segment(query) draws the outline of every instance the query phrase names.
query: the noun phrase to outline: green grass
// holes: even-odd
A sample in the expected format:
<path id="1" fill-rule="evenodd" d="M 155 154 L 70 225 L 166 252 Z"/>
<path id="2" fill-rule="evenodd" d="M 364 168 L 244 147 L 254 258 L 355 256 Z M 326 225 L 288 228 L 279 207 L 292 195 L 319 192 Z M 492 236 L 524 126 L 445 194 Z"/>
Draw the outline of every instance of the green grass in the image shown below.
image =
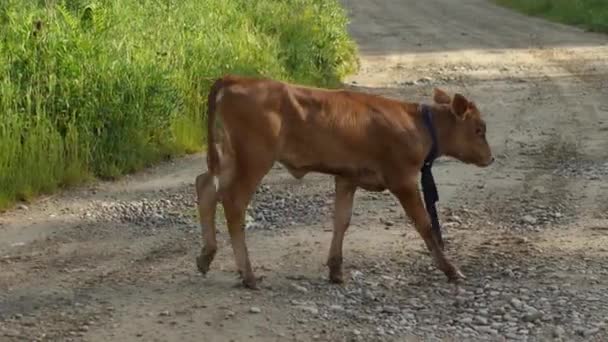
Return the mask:
<path id="1" fill-rule="evenodd" d="M 166 158 L 199 151 L 204 147 L 204 113 L 208 88 L 215 78 L 229 72 L 247 75 L 259 75 L 305 84 L 330 87 L 336 86 L 343 77 L 357 69 L 356 47 L 346 32 L 347 16 L 336 0 L 64 0 L 2 0 L 0 4 L 0 209 L 18 200 L 27 200 L 39 194 L 51 192 L 62 186 L 76 184 L 95 178 L 112 178 L 135 171 Z"/>
<path id="2" fill-rule="evenodd" d="M 542 17 L 562 23 L 579 26 L 592 31 L 608 33 L 608 0 L 493 0 L 498 4 L 515 9 L 527 14 Z"/>

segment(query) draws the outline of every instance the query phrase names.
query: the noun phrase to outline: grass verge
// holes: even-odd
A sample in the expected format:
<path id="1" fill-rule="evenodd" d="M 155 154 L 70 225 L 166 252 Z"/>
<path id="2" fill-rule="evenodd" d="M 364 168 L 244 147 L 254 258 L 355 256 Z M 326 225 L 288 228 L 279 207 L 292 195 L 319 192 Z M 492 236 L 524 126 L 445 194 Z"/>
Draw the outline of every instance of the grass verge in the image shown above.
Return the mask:
<path id="1" fill-rule="evenodd" d="M 608 33 L 608 1 L 604 0 L 492 0 L 500 5 L 514 9 L 530 15 L 538 16 L 559 22 L 572 25 L 579 26 L 588 30 L 593 31 Z"/>
<path id="2" fill-rule="evenodd" d="M 39 194 L 51 192 L 62 186 L 76 184 L 97 177 L 110 179 L 142 168 L 166 158 L 201 150 L 205 140 L 203 129 L 206 93 L 214 78 L 229 72 L 247 75 L 259 75 L 306 84 L 331 87 L 357 68 L 356 47 L 346 32 L 347 16 L 337 0 L 181 0 L 2 0 L 0 8 L 0 210 L 19 200 L 27 200 Z"/>

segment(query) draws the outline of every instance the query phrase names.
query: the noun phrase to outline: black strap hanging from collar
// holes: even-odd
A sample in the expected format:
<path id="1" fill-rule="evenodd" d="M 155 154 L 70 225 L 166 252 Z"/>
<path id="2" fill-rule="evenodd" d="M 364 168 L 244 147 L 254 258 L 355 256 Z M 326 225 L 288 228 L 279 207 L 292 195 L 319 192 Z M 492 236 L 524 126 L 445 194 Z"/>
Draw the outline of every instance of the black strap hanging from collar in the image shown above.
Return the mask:
<path id="1" fill-rule="evenodd" d="M 424 162 L 424 164 L 421 170 L 421 181 L 424 198 L 425 206 L 431 220 L 433 234 L 435 235 L 436 240 L 442 250 L 444 248 L 443 237 L 442 239 L 441 229 L 435 204 L 439 199 L 438 193 L 432 172 L 432 166 L 434 161 L 438 156 L 438 151 L 436 131 L 432 121 L 432 113 L 428 105 L 422 105 L 421 110 L 424 122 L 431 136 L 431 149 Z"/>

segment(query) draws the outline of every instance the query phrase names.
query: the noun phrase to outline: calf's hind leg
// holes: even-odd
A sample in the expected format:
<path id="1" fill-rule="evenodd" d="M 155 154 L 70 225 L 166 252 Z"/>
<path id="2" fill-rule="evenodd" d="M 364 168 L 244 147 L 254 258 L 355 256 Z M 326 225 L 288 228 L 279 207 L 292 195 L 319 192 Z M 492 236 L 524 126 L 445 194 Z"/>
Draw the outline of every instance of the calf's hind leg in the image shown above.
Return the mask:
<path id="1" fill-rule="evenodd" d="M 253 289 L 257 289 L 257 281 L 252 270 L 245 239 L 245 235 L 244 224 L 247 206 L 252 198 L 259 183 L 266 174 L 272 167 L 273 160 L 269 158 L 264 158 L 259 156 L 271 155 L 268 153 L 245 153 L 242 155 L 251 157 L 243 157 L 238 160 L 234 181 L 228 187 L 222 197 L 222 201 L 235 258 L 236 265 L 242 278 L 243 285 L 248 288 Z"/>
<path id="2" fill-rule="evenodd" d="M 199 255 L 196 260 L 198 270 L 204 275 L 209 271 L 210 264 L 213 260 L 217 250 L 216 229 L 215 220 L 218 198 L 211 174 L 206 172 L 196 177 L 196 183 L 195 181 L 198 203 L 198 210 L 200 225 L 201 225 L 203 246 Z"/>

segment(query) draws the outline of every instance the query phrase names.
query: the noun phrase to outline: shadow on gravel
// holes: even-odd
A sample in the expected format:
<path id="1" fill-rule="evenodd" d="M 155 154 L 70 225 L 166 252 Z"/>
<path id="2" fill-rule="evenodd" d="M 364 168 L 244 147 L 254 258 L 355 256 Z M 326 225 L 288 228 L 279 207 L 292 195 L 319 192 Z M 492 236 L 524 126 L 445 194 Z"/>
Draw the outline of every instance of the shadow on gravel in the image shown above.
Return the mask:
<path id="1" fill-rule="evenodd" d="M 521 88 L 532 87 L 538 84 L 569 82 L 573 84 L 579 83 L 581 78 L 585 78 L 586 84 L 595 83 L 600 89 L 608 77 L 608 63 L 604 69 L 586 73 L 575 73 L 568 75 L 547 77 L 549 76 L 496 76 L 480 77 L 461 74 L 457 80 L 449 76 L 430 77 L 423 79 L 406 79 L 401 82 L 390 87 L 370 87 L 353 83 L 343 84 L 343 88 L 407 101 L 432 101 L 432 88 L 437 87 L 446 89 L 452 92 L 461 92 L 466 95 L 470 88 L 477 86 L 491 85 L 494 92 L 498 93 L 502 91 L 512 92 Z M 595 105 L 598 112 L 608 112 L 608 99 L 598 103 L 589 105 Z M 490 99 L 480 97 L 475 99 L 479 104 L 487 103 Z M 555 94 L 546 92 L 539 95 L 544 99 Z M 580 94 L 572 93 L 572 97 L 580 96 Z M 441 74 L 442 72 L 438 70 L 433 74 Z M 467 87 L 462 86 L 464 81 Z"/>
<path id="2" fill-rule="evenodd" d="M 373 56 L 396 54 L 433 52 L 440 53 L 461 52 L 465 50 L 486 50 L 500 53 L 502 49 L 527 49 L 539 46 L 546 48 L 557 47 L 571 47 L 600 46 L 608 43 L 608 35 L 587 33 L 577 28 L 523 15 L 498 6 L 484 0 L 450 1 L 398 1 L 376 0 L 365 1 L 351 0 L 341 0 L 351 19 L 349 30 L 359 45 L 359 49 L 364 55 Z"/>
<path id="3" fill-rule="evenodd" d="M 349 256 L 347 283 L 343 287 L 330 285 L 316 273 L 272 288 L 281 294 L 276 296 L 281 304 L 313 314 L 300 314 L 309 319 L 320 318 L 331 321 L 337 337 L 341 332 L 352 336 L 352 327 L 356 326 L 365 340 L 386 336 L 412 333 L 419 336 L 433 336 L 471 338 L 506 336 L 521 338 L 528 336 L 550 336 L 556 326 L 565 328 L 570 336 L 597 333 L 596 326 L 602 326 L 608 297 L 605 284 L 608 272 L 600 260 L 587 257 L 583 250 L 572 253 L 541 250 L 526 239 L 504 239 L 497 238 L 474 245 L 457 243 L 449 253 L 468 277 L 458 290 L 447 283 L 444 275 L 433 266 L 427 253 L 409 252 L 383 257 L 365 255 L 361 253 Z"/>
<path id="4" fill-rule="evenodd" d="M 115 315 L 115 307 L 124 305 L 134 310 L 138 307 L 174 308 L 177 302 L 181 311 L 216 310 L 235 294 L 245 308 L 261 305 L 281 310 L 282 316 L 297 327 L 303 319 L 314 323 L 332 321 L 327 334 L 351 333 L 355 325 L 362 336 L 372 340 L 381 334 L 414 334 L 422 336 L 432 332 L 441 336 L 477 337 L 511 334 L 521 336 L 542 334 L 545 328 L 559 325 L 574 333 L 578 328 L 585 335 L 600 322 L 608 301 L 608 270 L 600 259 L 589 255 L 590 251 L 582 245 L 576 250 L 543 250 L 527 238 L 498 234 L 468 239 L 464 235 L 476 234 L 472 231 L 459 233 L 457 241 L 449 244 L 448 253 L 469 277 L 459 290 L 446 283 L 445 276 L 435 268 L 428 253 L 413 248 L 403 251 L 401 244 L 380 246 L 376 252 L 369 250 L 361 252 L 348 248 L 345 269 L 348 282 L 343 286 L 328 284 L 323 266 L 317 263 L 316 253 L 325 253 L 328 240 L 304 254 L 298 253 L 285 244 L 284 253 L 273 254 L 273 259 L 265 261 L 277 266 L 258 273 L 267 277 L 262 284 L 262 291 L 253 295 L 248 290 L 232 288 L 237 281 L 236 274 L 215 268 L 204 278 L 199 276 L 191 260 L 196 251 L 192 241 L 165 240 L 148 248 L 142 259 L 124 255 L 120 249 L 97 250 L 98 254 L 115 261 L 107 272 L 97 269 L 71 273 L 68 277 L 56 278 L 51 274 L 44 286 L 28 281 L 0 297 L 0 320 L 3 324 L 21 326 L 19 320 L 37 318 L 33 325 L 19 328 L 25 331 L 36 331 L 42 324 L 56 327 L 49 337 L 67 336 L 72 329 L 94 316 L 96 320 Z M 276 236 L 257 237 L 254 250 L 265 250 L 267 245 L 276 245 Z M 290 260 L 293 256 L 305 268 L 295 271 Z M 232 258 L 228 252 L 221 258 Z"/>

